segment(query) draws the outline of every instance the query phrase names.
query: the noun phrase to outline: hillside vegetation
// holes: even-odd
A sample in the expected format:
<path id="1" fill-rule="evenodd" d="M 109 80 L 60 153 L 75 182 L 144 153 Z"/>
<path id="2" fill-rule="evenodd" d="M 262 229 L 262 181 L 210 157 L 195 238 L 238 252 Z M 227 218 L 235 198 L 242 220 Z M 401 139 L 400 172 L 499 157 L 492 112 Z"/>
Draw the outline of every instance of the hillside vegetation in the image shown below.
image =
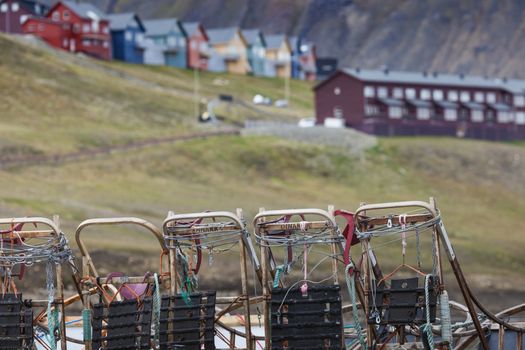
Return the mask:
<path id="1" fill-rule="evenodd" d="M 261 28 L 267 33 L 286 33 L 290 35 L 302 35 L 316 43 L 319 55 L 339 58 L 341 67 L 379 68 L 385 64 L 392 69 L 436 71 L 525 78 L 524 72 L 525 38 L 525 2 L 521 0 L 432 0 L 428 1 L 402 0 L 222 0 L 158 0 L 152 1 L 130 0 L 89 0 L 109 12 L 137 12 L 146 18 L 174 16 L 184 20 L 199 20 L 210 28 L 225 26 L 241 26 L 245 28 Z"/>
<path id="2" fill-rule="evenodd" d="M 152 67 L 100 62 L 49 49 L 44 44 L 24 39 L 0 35 L 0 105 L 2 109 L 0 116 L 0 152 L 10 155 L 26 155 L 70 151 L 126 143 L 137 140 L 179 134 L 200 128 L 195 122 L 198 117 L 194 115 L 193 72 L 162 67 Z M 310 85 L 302 82 L 292 82 L 291 108 L 286 110 L 272 107 L 256 107 L 249 102 L 255 93 L 260 93 L 275 99 L 283 98 L 284 82 L 278 79 L 257 79 L 245 76 L 232 79 L 226 75 L 200 72 L 200 92 L 205 103 L 223 93 L 234 96 L 234 103 L 222 106 L 232 117 L 226 120 L 227 124 L 241 121 L 247 118 L 255 119 L 274 118 L 286 120 L 295 120 L 299 117 L 311 116 L 312 96 Z M 36 138 L 35 129 L 40 131 Z M 205 110 L 205 104 L 200 107 Z"/>
<path id="3" fill-rule="evenodd" d="M 61 214 L 64 231 L 71 235 L 80 221 L 88 218 L 115 216 L 139 216 L 160 225 L 168 210 L 183 212 L 244 209 L 249 221 L 259 208 L 320 207 L 333 204 L 338 208 L 355 210 L 360 202 L 374 202 L 436 198 L 465 270 L 471 277 L 476 276 L 481 283 L 522 282 L 525 265 L 522 236 L 525 231 L 525 147 L 521 144 L 505 144 L 443 138 L 398 138 L 380 139 L 376 146 L 355 154 L 342 147 L 312 144 L 266 136 L 227 136 L 163 145 L 110 154 L 89 160 L 59 164 L 17 167 L 0 170 L 0 212 L 5 216 Z M 154 68 L 96 62 L 86 58 L 54 53 L 0 37 L 1 50 L 0 79 L 0 160 L 19 151 L 56 153 L 101 144 L 114 144 L 136 139 L 191 132 L 200 128 L 191 115 L 191 83 L 192 73 L 168 68 Z M 122 239 L 94 230 L 86 239 L 97 250 L 139 252 L 140 256 L 157 259 L 158 248 L 153 238 L 137 234 L 123 244 Z M 238 96 L 249 98 L 254 90 L 276 97 L 279 81 L 222 75 L 229 83 L 227 89 Z M 297 83 L 294 89 L 297 93 L 291 110 L 270 109 L 276 119 L 295 118 L 294 114 L 311 113 L 309 86 Z M 399 262 L 400 244 L 385 250 L 383 265 L 391 266 Z M 211 84 L 202 89 L 209 97 L 223 90 Z M 216 75 L 209 74 L 202 78 L 211 83 Z M 503 288 L 520 288 L 506 283 L 497 285 Z M 260 118 L 269 118 L 268 114 L 257 112 Z M 248 108 L 238 104 L 231 109 Z"/>

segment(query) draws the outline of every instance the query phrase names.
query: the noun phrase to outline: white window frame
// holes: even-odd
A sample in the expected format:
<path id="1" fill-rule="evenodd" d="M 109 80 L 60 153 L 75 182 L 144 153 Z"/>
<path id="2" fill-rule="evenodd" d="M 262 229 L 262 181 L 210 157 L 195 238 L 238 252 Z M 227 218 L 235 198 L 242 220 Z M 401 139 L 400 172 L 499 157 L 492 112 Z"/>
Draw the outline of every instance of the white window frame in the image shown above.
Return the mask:
<path id="1" fill-rule="evenodd" d="M 449 92 L 448 90 L 447 97 L 448 101 L 457 102 L 459 98 L 458 92 L 455 90 L 450 90 Z"/>
<path id="2" fill-rule="evenodd" d="M 381 86 L 377 88 L 377 97 L 380 98 L 388 98 L 388 88 L 384 86 Z"/>
<path id="3" fill-rule="evenodd" d="M 415 99 L 416 97 L 416 90 L 413 88 L 406 88 L 405 91 L 405 98 L 410 99 Z"/>
<path id="4" fill-rule="evenodd" d="M 525 105 L 525 96 L 523 95 L 514 95 L 513 100 L 513 102 L 514 106 L 519 107 L 524 107 Z"/>
<path id="5" fill-rule="evenodd" d="M 20 21 L 21 26 L 29 17 L 28 15 L 21 15 L 19 19 Z"/>
<path id="6" fill-rule="evenodd" d="M 431 98 L 431 93 L 430 89 L 421 89 L 419 95 L 420 95 L 420 99 L 425 100 L 430 100 Z"/>
<path id="7" fill-rule="evenodd" d="M 518 125 L 525 125 L 525 112 L 521 111 L 517 111 L 519 112 L 515 112 L 515 123 Z"/>
<path id="8" fill-rule="evenodd" d="M 342 119 L 344 118 L 343 109 L 341 107 L 337 106 L 333 108 L 333 112 L 334 118 L 338 119 Z"/>
<path id="9" fill-rule="evenodd" d="M 417 119 L 422 120 L 429 120 L 431 115 L 430 108 L 426 107 L 417 107 L 416 111 Z"/>
<path id="10" fill-rule="evenodd" d="M 82 32 L 85 33 L 89 33 L 91 28 L 89 24 L 88 23 L 84 23 L 83 25 L 82 23 Z"/>
<path id="11" fill-rule="evenodd" d="M 475 123 L 480 123 L 484 121 L 484 115 L 483 110 L 477 109 L 472 109 L 471 112 L 471 121 Z"/>
<path id="12" fill-rule="evenodd" d="M 497 114 L 497 121 L 500 123 L 507 123 L 511 121 L 512 119 L 511 112 L 509 111 L 498 111 Z"/>
<path id="13" fill-rule="evenodd" d="M 374 116 L 379 114 L 379 110 L 378 106 L 374 105 L 365 104 L 365 115 L 368 116 Z"/>
<path id="14" fill-rule="evenodd" d="M 5 13 L 9 11 L 9 4 L 7 3 L 2 3 L 0 6 L 0 11 L 1 13 Z"/>
<path id="15" fill-rule="evenodd" d="M 144 41 L 144 34 L 142 33 L 137 33 L 135 36 L 135 41 L 138 43 L 143 43 Z"/>
<path id="16" fill-rule="evenodd" d="M 478 103 L 484 103 L 485 101 L 485 95 L 484 93 L 480 91 L 476 91 L 474 94 L 474 101 Z"/>
<path id="17" fill-rule="evenodd" d="M 56 22 L 59 21 L 60 21 L 60 12 L 58 11 L 54 11 L 56 12 L 53 12 L 52 16 L 52 20 Z"/>
<path id="18" fill-rule="evenodd" d="M 388 108 L 388 112 L 389 118 L 394 119 L 401 119 L 403 114 L 403 112 L 402 107 L 398 106 L 389 106 Z"/>
<path id="19" fill-rule="evenodd" d="M 486 102 L 489 103 L 496 103 L 497 100 L 496 93 L 492 92 L 488 92 L 486 95 Z"/>
<path id="20" fill-rule="evenodd" d="M 70 12 L 68 10 L 64 10 L 62 14 L 62 17 L 64 21 L 69 21 L 71 17 Z"/>
<path id="21" fill-rule="evenodd" d="M 101 45 L 105 48 L 108 48 L 109 46 L 109 45 L 108 41 L 104 40 L 103 43 L 103 45 Z"/>
<path id="22" fill-rule="evenodd" d="M 460 101 L 463 102 L 470 102 L 471 98 L 471 96 L 470 92 L 466 91 L 461 91 L 460 94 Z"/>
<path id="23" fill-rule="evenodd" d="M 433 100 L 436 101 L 442 101 L 444 99 L 444 95 L 443 90 L 437 89 L 435 90 L 433 90 L 432 95 Z"/>
<path id="24" fill-rule="evenodd" d="M 395 87 L 394 89 L 393 87 L 392 96 L 393 98 L 402 99 L 403 99 L 404 95 L 404 93 L 403 89 L 399 87 Z"/>
<path id="25" fill-rule="evenodd" d="M 365 86 L 363 90 L 364 97 L 372 98 L 375 97 L 375 88 L 372 86 Z"/>
<path id="26" fill-rule="evenodd" d="M 455 108 L 445 108 L 444 111 L 444 120 L 447 121 L 457 121 L 458 113 L 457 109 Z"/>
<path id="27" fill-rule="evenodd" d="M 133 39 L 133 33 L 129 31 L 125 31 L 125 40 L 128 41 L 132 41 Z"/>
<path id="28" fill-rule="evenodd" d="M 11 11 L 14 13 L 18 12 L 20 10 L 20 6 L 18 2 L 13 2 L 11 5 Z"/>

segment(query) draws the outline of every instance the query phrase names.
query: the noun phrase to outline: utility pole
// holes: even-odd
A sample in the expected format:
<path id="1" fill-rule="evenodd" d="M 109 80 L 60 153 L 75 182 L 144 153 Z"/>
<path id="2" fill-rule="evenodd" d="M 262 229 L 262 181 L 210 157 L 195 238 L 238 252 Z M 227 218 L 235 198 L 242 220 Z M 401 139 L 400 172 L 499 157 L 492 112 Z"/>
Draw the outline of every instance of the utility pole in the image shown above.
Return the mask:
<path id="1" fill-rule="evenodd" d="M 287 102 L 289 106 L 290 103 L 289 99 L 290 97 L 290 76 L 288 75 L 286 75 L 284 79 L 284 89 L 285 89 L 284 94 L 284 98 Z"/>
<path id="2" fill-rule="evenodd" d="M 200 112 L 199 103 L 200 99 L 199 94 L 199 66 L 197 65 L 195 66 L 194 67 L 194 115 L 198 117 L 199 118 L 200 117 L 199 112 Z"/>

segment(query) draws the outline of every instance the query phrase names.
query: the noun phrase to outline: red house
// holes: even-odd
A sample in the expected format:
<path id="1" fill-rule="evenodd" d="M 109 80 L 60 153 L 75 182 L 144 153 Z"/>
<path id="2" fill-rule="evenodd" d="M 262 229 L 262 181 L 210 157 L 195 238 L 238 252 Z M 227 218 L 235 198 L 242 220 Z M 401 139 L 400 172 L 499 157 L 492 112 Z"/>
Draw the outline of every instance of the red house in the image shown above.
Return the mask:
<path id="1" fill-rule="evenodd" d="M 208 66 L 209 52 L 209 39 L 203 26 L 197 22 L 184 22 L 182 25 L 186 35 L 187 45 L 187 68 L 197 68 L 203 70 L 207 70 Z"/>
<path id="2" fill-rule="evenodd" d="M 0 32 L 15 34 L 19 34 L 23 33 L 22 29 L 22 25 L 28 17 L 33 16 L 40 17 L 45 15 L 49 9 L 49 7 L 37 1 L 31 0 L 0 0 Z"/>
<path id="3" fill-rule="evenodd" d="M 97 58 L 107 60 L 111 59 L 111 38 L 109 26 L 109 22 L 105 15 L 92 5 L 87 3 L 79 3 L 71 1 L 60 1 L 50 9 L 45 18 L 30 18 L 23 23 L 23 32 L 35 35 L 41 38 L 54 47 L 77 53 L 82 53 Z"/>
<path id="4" fill-rule="evenodd" d="M 445 135 L 500 140 L 525 139 L 525 81 L 449 74 L 421 72 L 407 72 L 383 70 L 342 69 L 314 87 L 317 123 L 343 124 L 372 134 L 383 135 Z"/>

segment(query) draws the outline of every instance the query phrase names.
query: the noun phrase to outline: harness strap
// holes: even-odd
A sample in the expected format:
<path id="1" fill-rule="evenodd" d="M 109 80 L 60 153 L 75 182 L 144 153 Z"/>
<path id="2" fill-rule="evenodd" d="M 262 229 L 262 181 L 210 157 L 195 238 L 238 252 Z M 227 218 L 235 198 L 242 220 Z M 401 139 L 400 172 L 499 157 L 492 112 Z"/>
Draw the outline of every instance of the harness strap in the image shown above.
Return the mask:
<path id="1" fill-rule="evenodd" d="M 361 242 L 354 233 L 355 223 L 354 213 L 343 210 L 337 210 L 334 212 L 334 216 L 342 216 L 347 222 L 347 223 L 343 231 L 343 235 L 346 241 L 345 244 L 344 255 L 343 253 L 345 267 L 346 266 L 350 265 L 350 251 L 351 247 Z M 355 268 L 352 264 L 348 270 L 350 274 L 353 274 Z"/>

